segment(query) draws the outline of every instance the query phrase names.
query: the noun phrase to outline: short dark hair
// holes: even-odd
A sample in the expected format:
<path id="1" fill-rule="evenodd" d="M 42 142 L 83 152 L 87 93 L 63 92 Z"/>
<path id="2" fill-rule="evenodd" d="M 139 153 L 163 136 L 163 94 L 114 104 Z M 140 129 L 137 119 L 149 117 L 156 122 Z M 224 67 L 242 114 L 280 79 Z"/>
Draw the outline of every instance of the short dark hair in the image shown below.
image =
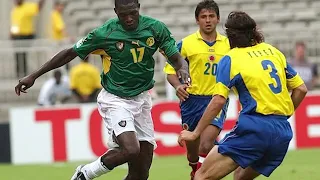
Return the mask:
<path id="1" fill-rule="evenodd" d="M 264 41 L 264 37 L 263 37 L 262 33 L 257 30 L 257 25 L 255 21 L 246 13 L 242 11 L 232 11 L 228 16 L 227 20 L 225 24 L 226 30 L 226 35 L 228 36 L 230 44 L 231 49 L 235 47 L 248 47 L 253 46 Z"/>
<path id="2" fill-rule="evenodd" d="M 62 76 L 62 72 L 58 69 L 56 69 L 55 71 L 54 69 L 53 76 L 56 77 L 58 77 L 56 76 L 61 77 Z"/>
<path id="3" fill-rule="evenodd" d="M 214 0 L 204 0 L 200 2 L 199 2 L 196 8 L 195 13 L 195 17 L 197 20 L 202 9 L 212 10 L 216 12 L 218 18 L 220 18 L 219 6 L 218 5 Z"/>
<path id="4" fill-rule="evenodd" d="M 61 5 L 64 5 L 64 3 L 58 0 L 54 1 L 54 3 L 55 6 Z"/>
<path id="5" fill-rule="evenodd" d="M 302 41 L 297 41 L 295 45 L 296 47 L 301 46 L 305 48 L 306 46 L 304 42 Z"/>
<path id="6" fill-rule="evenodd" d="M 114 1 L 115 3 L 115 7 L 117 7 L 119 5 L 123 5 L 128 4 L 134 2 L 132 3 L 137 3 L 138 5 L 139 1 L 140 0 L 116 0 Z"/>

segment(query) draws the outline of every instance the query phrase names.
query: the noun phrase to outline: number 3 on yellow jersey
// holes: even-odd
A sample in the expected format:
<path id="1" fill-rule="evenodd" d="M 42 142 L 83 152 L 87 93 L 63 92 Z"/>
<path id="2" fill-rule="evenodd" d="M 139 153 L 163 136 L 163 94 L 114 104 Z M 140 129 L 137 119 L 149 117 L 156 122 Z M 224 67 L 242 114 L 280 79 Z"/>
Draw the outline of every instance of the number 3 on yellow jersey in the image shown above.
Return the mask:
<path id="1" fill-rule="evenodd" d="M 262 65 L 264 70 L 268 70 L 270 66 L 272 70 L 270 73 L 269 72 L 271 78 L 275 79 L 276 83 L 276 85 L 275 85 L 272 83 L 269 84 L 269 86 L 273 93 L 277 94 L 281 92 L 282 91 L 282 87 L 281 83 L 280 78 L 277 73 L 278 72 L 277 69 L 276 69 L 274 64 L 269 60 L 265 60 L 261 62 Z"/>

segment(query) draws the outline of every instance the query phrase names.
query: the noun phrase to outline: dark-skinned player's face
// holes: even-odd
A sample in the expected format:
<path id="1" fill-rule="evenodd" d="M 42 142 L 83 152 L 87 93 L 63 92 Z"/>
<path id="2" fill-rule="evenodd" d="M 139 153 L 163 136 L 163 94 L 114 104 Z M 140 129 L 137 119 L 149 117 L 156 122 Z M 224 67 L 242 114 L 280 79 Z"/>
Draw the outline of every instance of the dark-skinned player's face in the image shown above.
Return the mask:
<path id="1" fill-rule="evenodd" d="M 197 24 L 198 24 L 201 31 L 207 34 L 209 34 L 215 31 L 217 25 L 220 21 L 220 20 L 217 15 L 215 11 L 214 10 L 206 9 L 202 9 L 199 14 L 199 15 L 197 19 Z"/>
<path id="2" fill-rule="evenodd" d="M 17 5 L 21 5 L 22 4 L 24 0 L 15 0 L 15 2 Z"/>
<path id="3" fill-rule="evenodd" d="M 136 29 L 138 27 L 139 19 L 139 13 L 140 5 L 141 4 L 132 2 L 125 5 L 119 5 L 114 9 L 119 19 L 121 24 L 125 30 L 131 31 Z"/>

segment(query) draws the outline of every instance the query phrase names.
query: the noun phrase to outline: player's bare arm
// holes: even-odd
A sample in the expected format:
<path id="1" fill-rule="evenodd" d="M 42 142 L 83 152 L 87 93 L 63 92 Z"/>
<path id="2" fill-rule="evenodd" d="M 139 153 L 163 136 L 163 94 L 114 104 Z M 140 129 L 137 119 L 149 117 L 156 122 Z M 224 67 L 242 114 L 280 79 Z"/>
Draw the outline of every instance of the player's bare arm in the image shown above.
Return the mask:
<path id="1" fill-rule="evenodd" d="M 179 80 L 178 76 L 175 74 L 168 74 L 167 77 L 168 82 L 175 88 L 177 97 L 182 101 L 184 101 L 189 97 L 189 93 L 185 90 L 190 86 L 187 84 L 182 84 Z"/>
<path id="2" fill-rule="evenodd" d="M 26 93 L 26 90 L 30 88 L 34 83 L 36 79 L 47 72 L 60 67 L 66 64 L 75 58 L 77 55 L 73 48 L 70 48 L 63 50 L 58 53 L 54 56 L 48 61 L 44 64 L 36 71 L 25 77 L 19 80 L 19 82 L 15 88 L 15 91 L 18 96 L 20 96 L 20 92 Z"/>
<path id="3" fill-rule="evenodd" d="M 205 111 L 198 124 L 196 128 L 193 132 L 187 131 L 186 130 L 182 131 L 179 137 L 178 141 L 180 145 L 183 145 L 183 141 L 192 141 L 198 138 L 207 126 L 209 125 L 213 118 L 215 118 L 219 113 L 222 109 L 225 103 L 226 103 L 226 99 L 222 96 L 218 95 L 215 95 L 210 102 Z"/>
<path id="4" fill-rule="evenodd" d="M 306 95 L 308 90 L 307 89 L 307 88 L 305 84 L 303 84 L 299 86 L 298 87 L 293 89 L 292 92 L 291 97 L 295 110 L 296 110 Z"/>
<path id="5" fill-rule="evenodd" d="M 170 60 L 171 64 L 175 70 L 179 79 L 181 79 L 183 83 L 188 84 L 192 83 L 191 82 L 191 81 L 188 69 L 188 65 L 186 61 L 184 60 L 180 54 L 181 53 L 177 53 L 169 57 L 169 62 Z"/>

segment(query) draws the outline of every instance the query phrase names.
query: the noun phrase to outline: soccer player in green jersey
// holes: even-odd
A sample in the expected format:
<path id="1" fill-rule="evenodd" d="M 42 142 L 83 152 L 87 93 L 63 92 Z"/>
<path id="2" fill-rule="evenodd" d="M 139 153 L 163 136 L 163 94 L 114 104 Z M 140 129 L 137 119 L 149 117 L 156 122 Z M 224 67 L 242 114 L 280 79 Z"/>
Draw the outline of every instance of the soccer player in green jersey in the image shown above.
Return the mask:
<path id="1" fill-rule="evenodd" d="M 155 62 L 152 56 L 159 48 L 163 51 L 183 82 L 189 83 L 190 79 L 188 71 L 188 66 L 179 53 L 175 45 L 175 41 L 166 26 L 160 21 L 139 14 L 140 5 L 138 0 L 115 0 L 115 12 L 119 18 L 112 19 L 108 21 L 103 25 L 90 32 L 87 36 L 79 41 L 72 47 L 61 51 L 39 69 L 31 74 L 21 79 L 15 89 L 17 96 L 21 93 L 26 93 L 26 90 L 32 86 L 38 77 L 51 70 L 60 67 L 69 62 L 78 56 L 83 59 L 90 54 L 98 54 L 103 56 L 103 71 L 101 75 L 101 81 L 103 88 L 98 97 L 98 109 L 104 121 L 109 133 L 108 151 L 92 163 L 82 166 L 78 166 L 75 173 L 71 179 L 90 180 L 100 176 L 110 171 L 121 164 L 128 163 L 129 170 L 126 180 L 144 180 L 148 179 L 149 171 L 152 161 L 153 151 L 156 146 L 155 140 L 153 123 L 151 117 L 151 97 L 147 91 L 153 87 L 154 83 L 153 79 Z"/>

